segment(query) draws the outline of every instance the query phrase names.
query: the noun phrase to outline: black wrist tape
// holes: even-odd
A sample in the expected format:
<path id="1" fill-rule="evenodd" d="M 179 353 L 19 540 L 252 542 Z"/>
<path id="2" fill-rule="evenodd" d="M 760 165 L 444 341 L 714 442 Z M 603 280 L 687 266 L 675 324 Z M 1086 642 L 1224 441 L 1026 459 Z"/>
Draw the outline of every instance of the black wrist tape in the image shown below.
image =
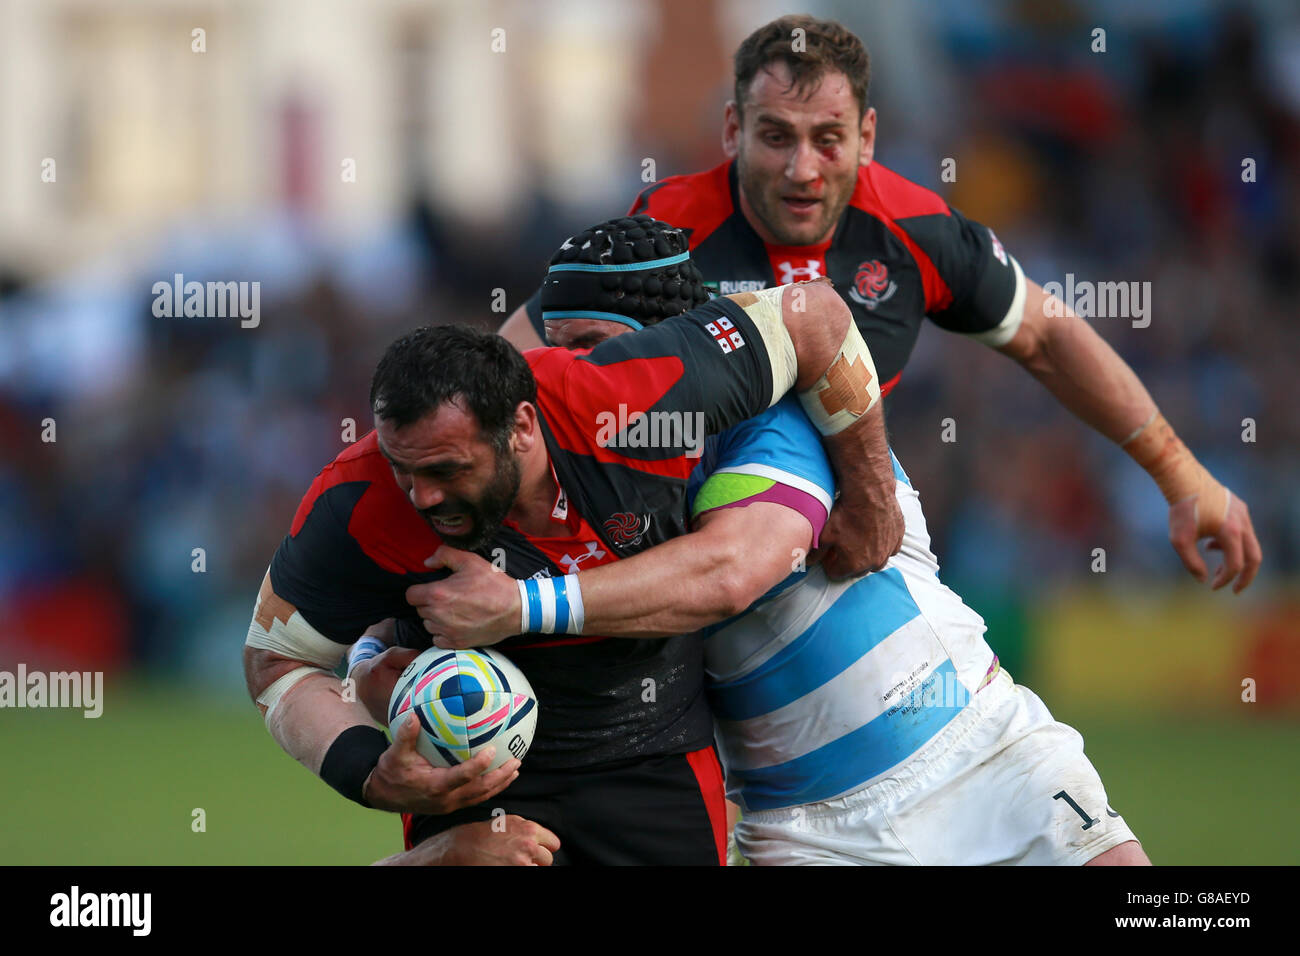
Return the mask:
<path id="1" fill-rule="evenodd" d="M 372 770 L 376 767 L 382 754 L 388 749 L 389 744 L 386 735 L 376 727 L 357 725 L 344 731 L 331 743 L 321 766 L 320 777 L 342 795 L 365 807 L 369 807 L 363 796 L 364 784 Z"/>

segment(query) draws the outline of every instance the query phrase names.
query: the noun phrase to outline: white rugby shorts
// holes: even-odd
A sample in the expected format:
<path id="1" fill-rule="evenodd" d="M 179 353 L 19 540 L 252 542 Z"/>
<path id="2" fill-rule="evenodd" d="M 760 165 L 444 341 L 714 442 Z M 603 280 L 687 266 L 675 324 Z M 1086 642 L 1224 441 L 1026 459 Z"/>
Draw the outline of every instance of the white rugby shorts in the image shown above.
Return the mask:
<path id="1" fill-rule="evenodd" d="M 747 812 L 734 829 L 735 848 L 756 865 L 1081 865 L 1109 849 L 1136 838 L 1122 818 L 1111 810 L 1100 778 L 1083 751 L 1083 738 L 1072 728 L 1055 720 L 1041 700 L 1002 670 L 938 735 L 887 777 L 847 795 L 827 801 L 790 808 Z"/>

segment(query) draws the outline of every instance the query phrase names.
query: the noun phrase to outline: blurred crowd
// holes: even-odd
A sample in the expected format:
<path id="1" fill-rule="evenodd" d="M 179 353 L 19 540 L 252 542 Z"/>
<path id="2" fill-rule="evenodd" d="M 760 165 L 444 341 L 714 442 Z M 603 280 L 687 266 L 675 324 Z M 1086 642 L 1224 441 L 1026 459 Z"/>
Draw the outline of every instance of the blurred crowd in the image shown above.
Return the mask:
<path id="1" fill-rule="evenodd" d="M 405 217 L 344 248 L 315 242 L 309 220 L 289 209 L 221 235 L 180 231 L 162 238 L 152 268 L 107 278 L 90 273 L 37 284 L 0 263 L 0 547 L 0 658 L 110 668 L 130 661 L 235 686 L 238 654 L 259 581 L 310 480 L 349 438 L 368 432 L 367 389 L 374 362 L 395 334 L 418 323 L 468 322 L 492 329 L 534 290 L 551 250 L 592 216 L 589 209 L 558 208 L 539 194 L 521 223 L 483 235 L 440 215 L 426 188 L 414 186 Z M 1096 330 L 1134 367 L 1170 421 L 1206 466 L 1249 503 L 1266 557 L 1258 589 L 1277 588 L 1300 571 L 1300 421 L 1294 396 L 1299 354 L 1292 322 L 1300 273 L 1300 21 L 1285 35 L 1267 34 L 1260 19 L 1216 7 L 1148 29 L 1109 30 L 1103 55 L 1080 42 L 1081 20 L 1037 17 L 1024 3 L 1006 23 L 971 16 L 932 19 L 926 28 L 946 74 L 958 78 L 933 116 L 916 116 L 886 55 L 878 56 L 872 98 L 881 113 L 876 159 L 944 195 L 968 216 L 990 225 L 1035 281 L 1150 281 L 1153 299 L 1146 329 L 1121 318 L 1094 318 Z M 1147 476 L 1118 449 L 1069 416 L 1035 381 L 993 351 L 928 326 L 887 408 L 892 442 L 921 495 L 946 581 L 988 606 L 1012 606 L 1056 586 L 1165 587 L 1185 574 L 1166 540 L 1166 506 Z M 261 324 L 244 330 L 233 320 L 156 318 L 151 284 L 178 271 L 189 281 L 261 275 Z M 717 162 L 717 113 L 708 113 L 690 161 Z M 872 30 L 847 5 L 836 13 L 872 46 Z M 41 315 L 69 315 L 56 337 L 42 331 Z M 1091 572 L 1096 547 L 1106 550 L 1106 575 Z M 939 177 L 944 157 L 956 159 L 956 181 Z M 625 177 L 629 201 L 640 185 L 634 165 Z"/>

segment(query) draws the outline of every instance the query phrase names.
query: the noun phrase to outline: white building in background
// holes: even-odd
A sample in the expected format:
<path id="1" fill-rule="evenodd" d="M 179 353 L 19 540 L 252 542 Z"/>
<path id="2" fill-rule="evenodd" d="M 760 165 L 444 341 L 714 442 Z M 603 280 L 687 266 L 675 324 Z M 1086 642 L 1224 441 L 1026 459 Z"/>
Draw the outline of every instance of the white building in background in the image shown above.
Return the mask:
<path id="1" fill-rule="evenodd" d="M 285 208 L 298 209 L 322 235 L 344 238 L 392 218 L 419 185 L 445 213 L 484 225 L 506 222 L 531 190 L 540 187 L 559 203 L 622 206 L 627 200 L 623 171 L 628 105 L 636 94 L 637 44 L 656 17 L 657 4 L 570 0 L 140 0 L 10 0 L 0 5 L 0 263 L 37 278 L 57 275 L 108 254 L 140 249 L 178 222 L 199 220 L 218 229 Z"/>

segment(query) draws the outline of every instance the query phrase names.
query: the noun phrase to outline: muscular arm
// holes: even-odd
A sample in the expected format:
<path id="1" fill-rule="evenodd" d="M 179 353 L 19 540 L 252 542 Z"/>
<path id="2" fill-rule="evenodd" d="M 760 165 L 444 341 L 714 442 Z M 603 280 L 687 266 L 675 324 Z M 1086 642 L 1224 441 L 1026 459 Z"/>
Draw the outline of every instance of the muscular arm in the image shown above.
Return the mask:
<path id="1" fill-rule="evenodd" d="M 998 349 L 1015 360 L 1037 379 L 1072 413 L 1114 442 L 1122 442 L 1149 419 L 1156 408 L 1154 401 L 1134 372 L 1094 330 L 1063 303 L 1052 303 L 1064 314 L 1051 316 L 1046 306 L 1050 296 L 1038 285 L 1027 278 L 1024 317 L 1014 337 Z"/>
<path id="2" fill-rule="evenodd" d="M 328 748 L 342 732 L 354 726 L 371 727 L 375 726 L 361 704 L 343 699 L 341 681 L 326 669 L 335 666 L 344 653 L 341 645 L 330 662 L 331 642 L 302 622 L 300 616 L 294 621 L 297 609 L 274 593 L 268 571 L 259 592 L 248 642 L 244 646 L 243 661 L 247 688 L 261 714 L 266 718 L 271 734 L 288 754 L 318 776 Z M 296 656 L 254 645 L 260 635 L 265 643 L 272 635 L 282 644 L 294 643 L 303 648 Z M 275 695 L 274 684 L 302 668 L 314 668 L 318 672 L 305 674 L 280 695 Z"/>
<path id="3" fill-rule="evenodd" d="M 740 613 L 790 573 L 812 541 L 812 526 L 804 515 L 781 504 L 759 501 L 740 507 L 718 509 L 699 516 L 696 530 L 631 557 L 579 573 L 585 611 L 584 633 L 618 637 L 654 638 L 687 633 Z M 518 632 L 521 616 L 519 589 L 516 580 L 498 571 L 479 556 L 443 546 L 430 562 L 453 569 L 452 576 L 408 589 L 408 597 L 436 637 L 434 643 L 444 648 L 463 648 L 491 644 Z"/>
<path id="4" fill-rule="evenodd" d="M 1052 299 L 1037 283 L 1027 280 L 1024 316 L 1015 336 L 999 350 L 1016 360 L 1075 415 L 1127 451 L 1153 476 L 1170 504 L 1170 540 L 1190 574 L 1204 582 L 1209 574 L 1196 546 L 1197 539 L 1211 537 L 1211 547 L 1224 553 L 1224 562 L 1212 581 L 1216 590 L 1235 578 L 1234 592 L 1239 592 L 1251 583 L 1263 558 L 1245 502 L 1227 492 L 1192 456 L 1160 414 L 1153 400 L 1134 372 L 1087 323 L 1060 301 Z"/>
<path id="5" fill-rule="evenodd" d="M 829 283 L 814 282 L 788 289 L 783 301 L 783 317 L 799 361 L 794 388 L 830 410 L 841 407 L 854 409 L 861 414 L 852 425 L 822 440 L 842 492 L 822 535 L 822 565 L 832 579 L 849 577 L 879 568 L 900 549 L 905 525 L 895 494 L 895 483 L 885 430 L 882 403 L 877 400 L 867 409 L 868 377 L 874 379 L 874 370 L 847 363 L 838 353 L 847 336 L 859 336 L 848 308 Z M 800 302 L 793 293 L 806 289 L 806 298 Z M 871 382 L 871 394 L 879 395 L 878 383 Z"/>
<path id="6" fill-rule="evenodd" d="M 335 666 L 344 651 L 305 622 L 295 607 L 275 594 L 268 571 L 260 591 L 244 652 L 245 682 L 271 733 L 285 751 L 317 775 L 334 785 L 333 774 L 325 772 L 330 761 L 356 766 L 358 760 L 368 763 L 345 793 L 376 809 L 442 814 L 485 799 L 507 786 L 515 777 L 519 762 L 513 759 L 491 773 L 483 773 L 495 755 L 486 750 L 465 763 L 449 769 L 433 768 L 415 749 L 414 718 L 388 748 L 374 736 L 375 725 L 355 695 L 344 695 L 342 682 L 323 668 Z"/>
<path id="7" fill-rule="evenodd" d="M 694 531 L 626 559 L 580 573 L 587 632 L 620 637 L 661 637 L 690 632 L 743 612 L 774 585 L 787 578 L 811 544 L 812 530 L 807 518 L 784 505 L 758 501 L 747 506 L 711 511 L 701 516 Z"/>

